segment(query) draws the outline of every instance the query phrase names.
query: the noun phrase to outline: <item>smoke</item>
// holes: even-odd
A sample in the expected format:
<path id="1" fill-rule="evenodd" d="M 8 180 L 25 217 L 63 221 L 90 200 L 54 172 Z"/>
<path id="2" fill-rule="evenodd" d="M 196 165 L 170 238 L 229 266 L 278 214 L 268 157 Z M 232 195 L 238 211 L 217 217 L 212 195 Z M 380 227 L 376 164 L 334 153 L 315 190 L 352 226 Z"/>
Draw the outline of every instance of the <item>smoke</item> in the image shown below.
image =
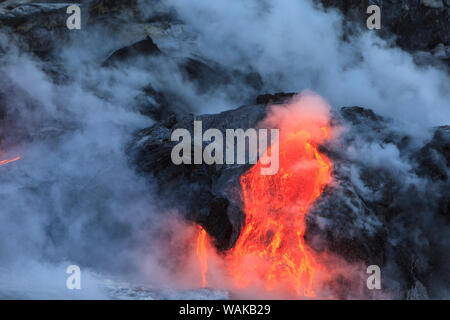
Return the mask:
<path id="1" fill-rule="evenodd" d="M 331 108 L 327 102 L 323 98 L 311 91 L 306 90 L 293 97 L 291 101 L 285 105 L 278 106 L 276 105 L 271 107 L 266 118 L 260 125 L 264 127 L 285 129 L 283 131 L 288 134 L 299 131 L 303 129 L 309 133 L 308 141 L 318 144 L 323 143 L 323 140 L 334 136 L 329 131 L 329 125 L 332 119 Z"/>
<path id="2" fill-rule="evenodd" d="M 1 35 L 0 46 L 5 52 L 0 57 L 0 107 L 1 123 L 0 140 L 2 148 L 0 156 L 14 157 L 20 155 L 22 159 L 0 167 L 0 233 L 4 239 L 0 245 L 0 296 L 6 298 L 104 299 L 114 297 L 127 298 L 140 292 L 143 298 L 203 298 L 207 296 L 226 297 L 226 293 L 205 291 L 191 292 L 185 290 L 199 287 L 196 276 L 199 276 L 195 248 L 189 245 L 195 237 L 193 226 L 183 222 L 178 214 L 161 210 L 154 192 L 155 187 L 152 179 L 138 175 L 125 149 L 136 131 L 150 126 L 154 122 L 147 116 L 142 115 L 137 105 L 136 98 L 148 84 L 169 94 L 175 94 L 174 101 L 180 100 L 181 107 L 203 107 L 198 102 L 214 105 L 218 98 L 212 95 L 206 100 L 196 96 L 194 86 L 184 81 L 176 62 L 162 58 L 141 59 L 112 68 L 102 68 L 101 63 L 116 49 L 128 43 L 125 39 L 110 39 L 110 29 L 101 25 L 90 28 L 88 38 L 75 34 L 66 48 L 54 53 L 55 57 L 49 61 L 42 61 L 14 45 L 6 28 Z M 80 265 L 82 272 L 82 291 L 66 289 L 66 268 L 72 264 Z M 143 290 L 141 286 L 152 287 L 153 291 Z"/>
<path id="3" fill-rule="evenodd" d="M 146 83 L 145 71 L 134 70 L 129 73 L 116 70 L 99 69 L 93 52 L 90 57 L 87 48 L 74 45 L 62 55 L 61 63 L 70 80 L 57 84 L 44 71 L 49 66 L 14 48 L 1 57 L 1 107 L 5 109 L 6 119 L 1 123 L 5 148 L 22 156 L 20 160 L 0 168 L 0 233 L 3 239 L 0 245 L 1 276 L 2 288 L 16 286 L 17 297 L 40 298 L 48 297 L 59 298 L 100 298 L 105 297 L 87 271 L 90 267 L 97 272 L 121 272 L 125 274 L 141 267 L 140 260 L 152 246 L 148 235 L 157 225 L 153 218 L 156 212 L 151 183 L 136 175 L 125 152 L 125 147 L 136 130 L 149 126 L 153 121 L 134 111 L 130 102 Z M 81 293 L 70 293 L 65 287 L 65 268 L 71 264 L 78 264 L 82 268 L 84 288 Z"/>
<path id="4" fill-rule="evenodd" d="M 305 89 L 313 90 L 325 98 L 335 107 L 359 105 L 371 108 L 380 114 L 394 118 L 406 124 L 410 132 L 422 131 L 431 126 L 450 123 L 450 92 L 448 74 L 435 68 L 416 66 L 409 54 L 378 38 L 375 31 L 366 31 L 351 37 L 348 41 L 344 41 L 343 18 L 337 11 L 324 11 L 311 1 L 295 1 L 283 0 L 275 2 L 263 1 L 248 1 L 244 4 L 239 1 L 217 1 L 195 0 L 187 2 L 180 0 L 169 1 L 186 24 L 186 32 L 191 33 L 194 38 L 191 50 L 196 50 L 203 56 L 228 66 L 237 66 L 257 71 L 263 78 L 265 92 L 299 92 Z"/>

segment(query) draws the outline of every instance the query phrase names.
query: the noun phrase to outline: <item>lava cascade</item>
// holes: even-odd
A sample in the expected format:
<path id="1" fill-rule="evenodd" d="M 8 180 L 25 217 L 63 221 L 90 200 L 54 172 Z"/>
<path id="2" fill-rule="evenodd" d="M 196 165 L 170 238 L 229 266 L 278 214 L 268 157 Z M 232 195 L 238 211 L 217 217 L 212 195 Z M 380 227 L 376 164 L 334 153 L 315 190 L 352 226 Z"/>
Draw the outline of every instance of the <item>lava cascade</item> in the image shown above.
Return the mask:
<path id="1" fill-rule="evenodd" d="M 2 166 L 16 161 L 22 158 L 19 156 L 17 157 L 16 157 L 12 159 L 0 160 L 0 166 Z"/>
<path id="2" fill-rule="evenodd" d="M 199 230 L 197 238 L 197 242 L 196 253 L 200 261 L 201 267 L 201 269 L 202 287 L 206 287 L 207 285 L 206 275 L 208 267 L 207 262 L 207 235 L 206 230 L 199 226 L 198 229 Z"/>
<path id="3" fill-rule="evenodd" d="M 230 253 L 230 271 L 238 287 L 247 287 L 256 277 L 264 283 L 265 290 L 270 291 L 277 290 L 292 296 L 303 297 L 315 297 L 313 282 L 316 271 L 322 267 L 316 258 L 316 254 L 305 243 L 306 216 L 311 206 L 320 195 L 331 178 L 331 161 L 317 149 L 319 144 L 330 137 L 330 130 L 326 113 L 321 110 L 326 103 L 313 96 L 299 101 L 291 106 L 274 108 L 268 122 L 280 128 L 279 145 L 279 169 L 276 175 L 261 175 L 260 170 L 263 163 L 259 162 L 243 175 L 240 180 L 243 195 L 246 220 L 237 243 Z M 314 110 L 314 101 L 319 103 L 319 109 Z M 272 152 L 270 148 L 265 152 Z"/>

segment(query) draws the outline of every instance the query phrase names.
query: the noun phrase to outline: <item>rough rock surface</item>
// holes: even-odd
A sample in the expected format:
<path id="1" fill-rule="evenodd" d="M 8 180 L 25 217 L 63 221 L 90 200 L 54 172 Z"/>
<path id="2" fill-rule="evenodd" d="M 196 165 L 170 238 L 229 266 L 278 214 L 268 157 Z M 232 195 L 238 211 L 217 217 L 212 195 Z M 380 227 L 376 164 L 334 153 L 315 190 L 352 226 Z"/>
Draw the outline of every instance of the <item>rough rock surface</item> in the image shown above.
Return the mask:
<path id="1" fill-rule="evenodd" d="M 448 176 L 450 165 L 448 160 L 450 143 L 448 127 L 435 128 L 433 138 L 422 146 L 414 144 L 409 137 L 398 132 L 389 120 L 381 118 L 369 110 L 358 107 L 342 108 L 340 123 L 351 129 L 343 136 L 344 150 L 348 146 L 357 150 L 362 145 L 378 147 L 380 153 L 390 149 L 398 155 L 404 165 L 396 167 L 385 166 L 382 157 L 373 161 L 363 156 L 364 148 L 358 153 L 344 152 L 334 144 L 323 149 L 333 160 L 333 174 L 335 182 L 327 188 L 310 215 L 307 237 L 312 240 L 316 232 L 320 233 L 323 243 L 310 243 L 319 250 L 324 245 L 345 257 L 349 261 L 363 261 L 367 264 L 375 264 L 389 269 L 392 256 L 396 261 L 399 271 L 403 278 L 401 282 L 404 287 L 395 288 L 395 280 L 385 281 L 386 286 L 393 291 L 405 292 L 415 288 L 415 292 L 425 298 L 426 288 L 431 288 L 434 282 L 447 280 L 434 278 L 438 274 L 449 274 L 448 266 L 444 259 L 440 260 L 446 252 L 444 239 L 448 236 L 446 228 L 441 229 L 431 226 L 437 222 L 446 225 L 450 224 L 449 215 L 450 183 Z"/>
<path id="2" fill-rule="evenodd" d="M 56 49 L 58 42 L 62 43 L 68 39 L 68 34 L 66 24 L 67 15 L 66 8 L 71 4 L 65 3 L 32 3 L 20 5 L 17 3 L 11 3 L 8 7 L 5 2 L 1 7 L 0 12 L 0 26 L 12 28 L 18 37 L 17 43 L 21 45 L 26 49 L 42 57 L 48 57 L 52 51 Z M 19 41 L 20 38 L 24 41 Z"/>
<path id="3" fill-rule="evenodd" d="M 104 66 L 109 66 L 117 62 L 121 62 L 128 61 L 134 57 L 141 56 L 151 55 L 155 55 L 161 53 L 157 46 L 149 36 L 143 40 L 139 41 L 129 46 L 126 46 L 116 51 L 105 61 Z"/>

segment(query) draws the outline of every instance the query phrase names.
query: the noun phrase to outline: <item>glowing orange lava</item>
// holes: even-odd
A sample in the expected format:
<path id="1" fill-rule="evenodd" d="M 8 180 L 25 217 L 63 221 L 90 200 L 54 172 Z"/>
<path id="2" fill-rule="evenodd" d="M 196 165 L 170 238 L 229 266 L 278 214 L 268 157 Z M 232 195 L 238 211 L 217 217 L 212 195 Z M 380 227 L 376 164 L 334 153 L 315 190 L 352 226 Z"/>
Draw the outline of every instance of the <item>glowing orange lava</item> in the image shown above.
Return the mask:
<path id="1" fill-rule="evenodd" d="M 0 166 L 5 165 L 9 163 L 15 162 L 16 161 L 22 158 L 19 156 L 17 157 L 12 159 L 4 160 L 0 160 Z"/>
<path id="2" fill-rule="evenodd" d="M 201 227 L 199 225 L 199 233 L 197 239 L 197 244 L 196 253 L 199 258 L 201 266 L 202 286 L 202 287 L 206 287 L 207 286 L 206 275 L 208 267 L 207 262 L 207 250 L 206 246 L 207 238 L 207 234 L 205 230 Z"/>
<path id="3" fill-rule="evenodd" d="M 331 136 L 326 117 L 314 116 L 314 111 L 299 112 L 282 110 L 281 115 L 274 117 L 280 129 L 279 151 L 279 172 L 274 175 L 260 175 L 261 165 L 260 161 L 242 176 L 241 180 L 246 218 L 244 227 L 236 244 L 230 253 L 230 267 L 232 275 L 238 287 L 246 287 L 256 278 L 261 279 L 267 291 L 278 290 L 291 296 L 304 297 L 315 297 L 313 282 L 315 271 L 321 267 L 317 261 L 315 253 L 305 244 L 304 237 L 306 225 L 305 218 L 312 204 L 321 194 L 325 186 L 331 179 L 331 161 L 318 150 L 318 144 Z"/>

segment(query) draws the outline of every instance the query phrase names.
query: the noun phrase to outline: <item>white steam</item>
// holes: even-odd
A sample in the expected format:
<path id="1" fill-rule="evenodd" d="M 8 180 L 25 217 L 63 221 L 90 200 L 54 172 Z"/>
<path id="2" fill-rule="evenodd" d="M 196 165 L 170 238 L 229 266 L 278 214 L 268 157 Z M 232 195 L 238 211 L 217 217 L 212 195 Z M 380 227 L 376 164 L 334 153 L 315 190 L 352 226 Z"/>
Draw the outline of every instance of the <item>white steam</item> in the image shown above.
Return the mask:
<path id="1" fill-rule="evenodd" d="M 414 64 L 412 56 L 397 48 L 390 48 L 389 44 L 376 36 L 376 31 L 369 31 L 352 38 L 347 42 L 342 41 L 343 33 L 343 17 L 335 11 L 324 12 L 310 1 L 293 1 L 289 0 L 271 1 L 245 1 L 231 0 L 223 1 L 193 0 L 188 2 L 181 0 L 169 0 L 195 36 L 195 47 L 201 55 L 229 66 L 242 68 L 251 67 L 261 74 L 267 91 L 299 92 L 305 89 L 311 89 L 324 97 L 335 107 L 358 105 L 374 109 L 377 113 L 397 119 L 407 124 L 410 131 L 450 123 L 450 83 L 448 74 L 432 67 L 419 67 Z"/>

